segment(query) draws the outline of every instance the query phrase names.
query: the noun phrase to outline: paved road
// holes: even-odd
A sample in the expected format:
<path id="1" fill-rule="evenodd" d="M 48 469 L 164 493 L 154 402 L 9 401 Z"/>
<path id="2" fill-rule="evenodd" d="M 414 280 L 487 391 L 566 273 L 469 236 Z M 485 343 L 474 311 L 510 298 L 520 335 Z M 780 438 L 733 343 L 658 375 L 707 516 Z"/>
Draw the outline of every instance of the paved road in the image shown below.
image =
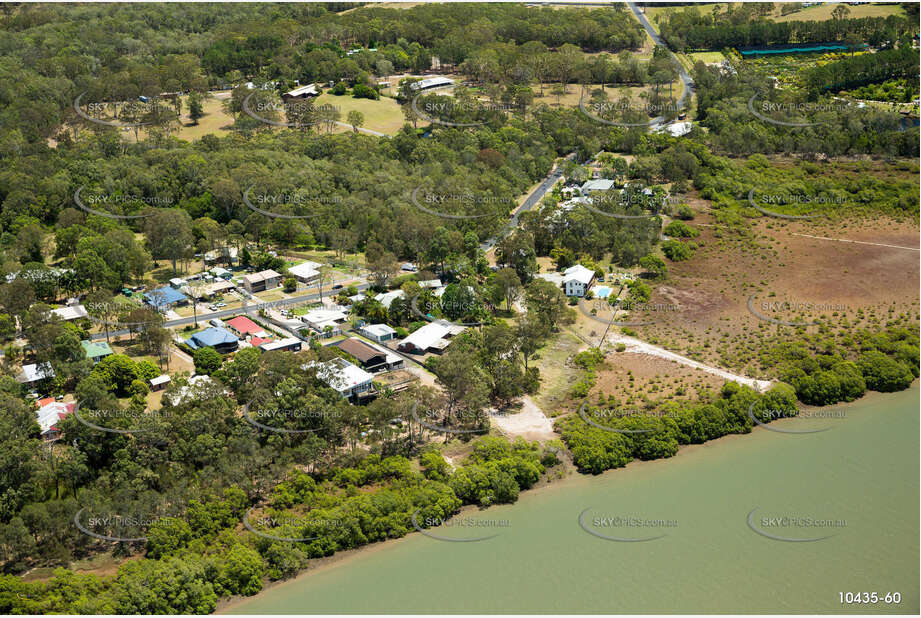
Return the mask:
<path id="1" fill-rule="evenodd" d="M 684 91 L 677 104 L 679 109 L 685 107 L 687 99 L 694 93 L 694 83 L 691 77 L 677 58 L 671 51 L 670 53 L 677 67 L 680 78 L 684 86 Z M 655 44 L 667 49 L 667 46 L 635 3 L 627 1 L 627 3 L 638 20 L 645 29 Z"/>
<path id="2" fill-rule="evenodd" d="M 289 298 L 282 301 L 255 301 L 242 307 L 226 309 L 197 316 L 200 323 L 212 319 L 217 319 L 239 315 L 243 313 L 250 313 L 266 305 L 271 307 L 292 305 L 304 302 L 319 301 L 320 294 L 307 294 Z M 193 316 L 167 321 L 162 325 L 167 328 L 194 324 L 196 318 Z M 116 337 L 130 334 L 127 328 L 115 331 L 109 330 L 109 337 Z M 354 285 L 359 292 L 369 288 L 370 284 L 365 282 Z M 103 332 L 91 335 L 92 340 L 104 339 L 107 335 Z M 333 293 L 325 292 L 323 297 L 328 298 L 339 291 L 334 289 Z"/>
<path id="3" fill-rule="evenodd" d="M 489 251 L 492 248 L 500 241 L 511 234 L 518 225 L 519 218 L 521 214 L 530 210 L 534 207 L 562 176 L 562 165 L 557 165 L 548 176 L 527 198 L 523 204 L 515 212 L 510 218 L 508 222 L 501 230 L 498 235 L 480 244 L 480 248 L 485 252 Z M 565 159 L 572 159 L 576 153 L 570 153 Z"/>
<path id="4" fill-rule="evenodd" d="M 391 137 L 391 135 L 376 131 L 359 127 L 358 132 L 374 136 L 383 137 Z M 353 130 L 352 125 L 345 122 L 337 121 L 336 122 L 337 125 Z"/>

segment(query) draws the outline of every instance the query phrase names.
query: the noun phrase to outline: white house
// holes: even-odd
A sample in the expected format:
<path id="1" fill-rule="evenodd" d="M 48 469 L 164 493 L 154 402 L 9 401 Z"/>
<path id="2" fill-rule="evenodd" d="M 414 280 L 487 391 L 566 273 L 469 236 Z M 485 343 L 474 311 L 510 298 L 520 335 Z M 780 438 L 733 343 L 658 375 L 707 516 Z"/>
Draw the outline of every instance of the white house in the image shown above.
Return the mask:
<path id="1" fill-rule="evenodd" d="M 377 300 L 386 308 L 389 309 L 393 301 L 397 298 L 402 298 L 406 295 L 403 290 L 395 290 L 385 293 L 377 294 L 374 299 Z"/>
<path id="2" fill-rule="evenodd" d="M 15 378 L 19 383 L 30 384 L 46 379 L 54 379 L 56 375 L 50 363 L 46 362 L 41 364 L 30 364 L 22 366 L 22 372 Z"/>
<path id="3" fill-rule="evenodd" d="M 455 81 L 445 77 L 434 77 L 428 78 L 410 84 L 410 89 L 418 91 L 422 91 L 452 86 L 454 85 Z"/>
<path id="4" fill-rule="evenodd" d="M 393 339 L 396 333 L 394 329 L 385 324 L 368 324 L 358 329 L 362 335 L 379 343 Z"/>
<path id="5" fill-rule="evenodd" d="M 308 85 L 301 86 L 290 91 L 283 93 L 282 96 L 283 100 L 287 101 L 289 99 L 306 99 L 312 97 L 318 96 L 319 94 L 315 85 L 313 84 L 306 84 Z"/>
<path id="6" fill-rule="evenodd" d="M 317 367 L 317 377 L 339 393 L 342 397 L 347 398 L 355 397 L 372 389 L 373 375 L 344 359 L 340 358 L 323 363 L 309 362 L 304 368 Z"/>
<path id="7" fill-rule="evenodd" d="M 288 268 L 288 273 L 298 281 L 305 284 L 310 284 L 316 281 L 319 277 L 321 264 L 311 261 L 307 261 L 300 264 Z"/>
<path id="8" fill-rule="evenodd" d="M 290 351 L 297 352 L 301 350 L 302 344 L 301 340 L 292 337 L 282 339 L 261 344 L 259 347 L 264 351 Z"/>
<path id="9" fill-rule="evenodd" d="M 424 354 L 428 352 L 439 354 L 450 344 L 450 337 L 464 331 L 465 327 L 452 324 L 444 320 L 437 320 L 423 326 L 404 339 L 398 346 L 399 351 L 416 354 Z"/>
<path id="10" fill-rule="evenodd" d="M 78 304 L 78 305 L 67 306 L 52 310 L 51 313 L 58 316 L 63 321 L 69 321 L 88 317 L 88 313 L 83 305 Z"/>
<path id="11" fill-rule="evenodd" d="M 44 440 L 50 440 L 59 436 L 60 432 L 56 425 L 58 421 L 63 419 L 66 415 L 74 411 L 76 404 L 73 402 L 68 403 L 56 401 L 52 401 L 36 410 L 36 419 L 40 427 L 41 435 Z"/>
<path id="12" fill-rule="evenodd" d="M 565 295 L 573 297 L 584 297 L 595 277 L 595 272 L 579 264 L 565 270 L 563 274 L 563 288 Z"/>
<path id="13" fill-rule="evenodd" d="M 608 191 L 615 187 L 615 181 L 608 179 L 594 179 L 585 182 L 580 189 L 583 196 L 587 196 L 596 191 Z"/>
<path id="14" fill-rule="evenodd" d="M 326 334 L 328 325 L 330 327 L 329 334 L 332 336 L 341 334 L 341 330 L 340 326 L 348 317 L 346 313 L 340 310 L 316 309 L 301 316 L 301 320 L 318 333 Z"/>

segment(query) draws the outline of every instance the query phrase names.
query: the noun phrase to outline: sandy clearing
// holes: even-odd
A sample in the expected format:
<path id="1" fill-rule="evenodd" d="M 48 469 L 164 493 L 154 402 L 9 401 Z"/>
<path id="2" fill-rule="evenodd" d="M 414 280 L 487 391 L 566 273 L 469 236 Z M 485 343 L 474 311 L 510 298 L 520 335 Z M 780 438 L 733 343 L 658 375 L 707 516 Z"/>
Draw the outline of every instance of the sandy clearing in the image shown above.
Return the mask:
<path id="1" fill-rule="evenodd" d="M 792 232 L 790 232 L 791 235 L 804 237 L 814 239 L 839 242 L 852 243 L 877 246 L 914 251 L 921 251 L 919 248 L 908 247 L 897 245 L 870 242 L 846 239 L 838 238 L 832 238 L 812 235 Z"/>
<path id="2" fill-rule="evenodd" d="M 737 383 L 751 387 L 760 392 L 766 392 L 771 386 L 773 382 L 741 376 L 719 368 L 705 364 L 645 342 L 619 333 L 609 333 L 606 340 L 616 344 L 621 343 L 625 345 L 627 352 L 650 355 L 673 361 L 697 369 L 707 372 Z"/>
<path id="3" fill-rule="evenodd" d="M 532 441 L 543 441 L 558 438 L 553 429 L 553 423 L 540 409 L 527 394 L 521 398 L 522 406 L 521 411 L 515 414 L 505 415 L 492 415 L 492 419 L 503 434 L 510 438 L 519 437 Z"/>

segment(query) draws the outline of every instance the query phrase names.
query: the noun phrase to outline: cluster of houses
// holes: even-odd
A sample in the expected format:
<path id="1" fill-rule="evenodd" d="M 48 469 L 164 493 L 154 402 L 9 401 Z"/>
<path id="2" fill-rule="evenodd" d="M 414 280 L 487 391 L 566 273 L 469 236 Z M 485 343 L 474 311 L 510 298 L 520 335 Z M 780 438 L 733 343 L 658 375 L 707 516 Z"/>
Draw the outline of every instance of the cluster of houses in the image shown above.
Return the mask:
<path id="1" fill-rule="evenodd" d="M 247 316 L 237 316 L 224 322 L 215 318 L 209 321 L 209 327 L 192 335 L 181 342 L 194 351 L 206 347 L 211 347 L 221 354 L 228 354 L 236 351 L 241 347 L 254 347 L 264 351 L 275 351 L 279 350 L 300 351 L 302 346 L 302 341 L 294 337 L 276 338 L 275 334 L 270 332 Z"/>

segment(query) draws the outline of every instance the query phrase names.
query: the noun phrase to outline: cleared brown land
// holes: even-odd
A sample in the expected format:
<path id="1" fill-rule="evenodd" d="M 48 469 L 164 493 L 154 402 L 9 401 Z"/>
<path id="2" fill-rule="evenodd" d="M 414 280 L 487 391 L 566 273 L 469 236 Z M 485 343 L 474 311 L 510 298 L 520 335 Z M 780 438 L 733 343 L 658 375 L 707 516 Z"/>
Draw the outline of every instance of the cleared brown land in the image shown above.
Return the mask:
<path id="1" fill-rule="evenodd" d="M 607 396 L 609 405 L 616 403 L 620 405 L 639 405 L 646 401 L 662 401 L 674 398 L 682 399 L 696 398 L 708 390 L 717 391 L 726 381 L 714 375 L 678 364 L 671 361 L 644 354 L 614 352 L 606 356 L 607 367 L 598 371 L 596 385 L 589 394 L 589 401 L 597 402 L 599 395 Z"/>
<path id="2" fill-rule="evenodd" d="M 895 221 L 888 217 L 835 223 L 785 222 L 765 217 L 753 223 L 749 238 L 739 240 L 731 229 L 713 226 L 713 218 L 701 210 L 705 203 L 691 199 L 691 206 L 700 213 L 691 224 L 700 230 L 697 253 L 687 262 L 669 263 L 669 280 L 653 286 L 652 303 L 674 303 L 681 307 L 665 321 L 635 329 L 643 339 L 699 360 L 761 378 L 771 378 L 754 361 L 766 338 L 796 329 L 757 319 L 748 308 L 748 299 L 754 294 L 753 307 L 762 315 L 781 321 L 807 323 L 824 316 L 850 328 L 878 327 L 904 311 L 917 320 L 919 303 L 919 252 L 906 249 L 817 239 L 799 234 L 918 248 L 918 224 Z M 796 303 L 800 310 L 766 310 L 764 303 L 783 302 Z M 809 332 L 816 332 L 817 326 L 808 326 Z"/>

